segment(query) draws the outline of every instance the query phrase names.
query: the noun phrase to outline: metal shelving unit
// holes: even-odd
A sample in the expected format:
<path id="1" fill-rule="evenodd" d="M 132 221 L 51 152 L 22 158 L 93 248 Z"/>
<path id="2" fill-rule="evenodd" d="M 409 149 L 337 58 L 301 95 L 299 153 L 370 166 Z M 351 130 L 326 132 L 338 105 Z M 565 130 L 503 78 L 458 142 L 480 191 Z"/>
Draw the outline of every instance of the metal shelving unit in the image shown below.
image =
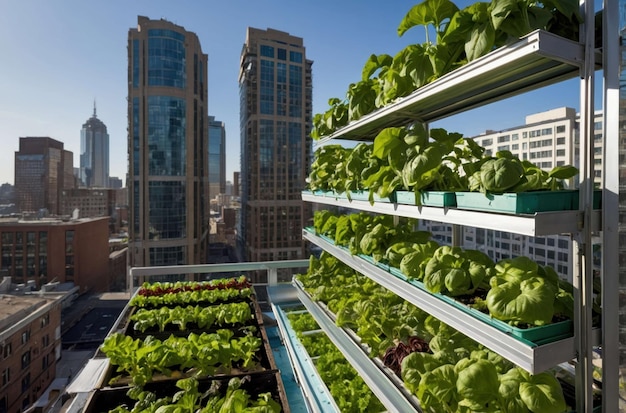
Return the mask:
<path id="1" fill-rule="evenodd" d="M 405 281 L 395 277 L 387 271 L 370 263 L 359 256 L 352 255 L 344 249 L 334 245 L 324 239 L 304 230 L 303 237 L 334 256 L 355 270 L 454 328 L 533 374 L 537 374 L 575 357 L 575 343 L 572 337 L 539 346 L 519 339 L 502 331 L 443 301 L 437 297 L 412 285 Z"/>
<path id="2" fill-rule="evenodd" d="M 594 26 L 592 22 L 584 26 L 585 35 L 579 44 L 544 31 L 534 31 L 514 44 L 503 47 L 448 74 L 387 106 L 364 116 L 318 141 L 318 146 L 334 140 L 372 141 L 381 130 L 387 127 L 406 126 L 416 122 L 427 123 L 461 112 L 578 76 L 581 80 L 581 163 L 594 151 L 587 142 L 594 135 L 589 130 L 593 124 L 588 114 L 593 111 L 593 72 L 602 58 L 594 48 Z M 348 265 L 533 374 L 577 358 L 577 411 L 588 411 L 591 406 L 590 356 L 592 343 L 598 343 L 601 332 L 592 328 L 589 315 L 591 311 L 589 259 L 574 263 L 579 272 L 575 280 L 575 333 L 574 337 L 539 346 L 528 345 L 447 304 L 435 297 L 392 276 L 388 272 L 357 257 L 304 230 L 304 237 L 341 260 Z M 391 203 L 375 203 L 302 193 L 303 201 L 337 206 L 362 211 L 430 220 L 459 226 L 463 225 L 533 236 L 572 234 L 576 252 L 581 257 L 590 257 L 589 233 L 606 228 L 601 221 L 602 211 L 594 211 L 591 205 L 590 167 L 581 165 L 581 209 L 576 211 L 563 211 L 530 215 L 515 215 L 475 212 L 449 208 L 421 207 Z M 593 2 L 581 2 L 581 11 L 587 16 L 586 21 L 593 21 Z"/>
<path id="3" fill-rule="evenodd" d="M 295 283 L 299 299 L 331 340 L 343 354 L 348 361 L 359 374 L 389 412 L 404 413 L 414 411 L 421 411 L 417 399 L 409 395 L 406 389 L 395 384 L 385 372 L 370 358 L 359 344 L 353 340 L 348 332 L 341 328 L 337 327 L 333 319 L 301 288 Z"/>
<path id="4" fill-rule="evenodd" d="M 531 236 L 540 236 L 571 233 L 575 233 L 580 230 L 582 223 L 582 216 L 579 210 L 546 212 L 537 213 L 530 215 L 523 215 L 501 214 L 440 207 L 419 206 L 400 204 L 388 202 L 378 202 L 371 204 L 367 201 L 353 200 L 337 197 L 315 195 L 308 191 L 304 191 L 301 196 L 304 201 L 337 206 L 382 214 L 429 220 L 450 224 L 471 226 Z M 594 231 L 600 228 L 600 210 L 593 211 L 591 225 Z"/>
<path id="5" fill-rule="evenodd" d="M 541 30 L 537 30 L 527 35 L 514 44 L 496 50 L 418 89 L 408 96 L 362 117 L 319 141 L 321 143 L 334 139 L 353 140 L 372 140 L 384 127 L 407 125 L 414 122 L 430 122 L 483 105 L 577 76 L 581 65 L 584 60 L 584 47 L 580 44 Z"/>

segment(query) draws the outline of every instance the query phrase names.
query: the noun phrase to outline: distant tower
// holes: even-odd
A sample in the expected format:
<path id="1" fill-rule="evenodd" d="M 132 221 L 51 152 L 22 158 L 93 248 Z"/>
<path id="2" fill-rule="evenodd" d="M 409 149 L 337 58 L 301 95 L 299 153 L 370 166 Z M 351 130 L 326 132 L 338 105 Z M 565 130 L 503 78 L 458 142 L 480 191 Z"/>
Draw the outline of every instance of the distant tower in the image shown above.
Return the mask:
<path id="1" fill-rule="evenodd" d="M 94 108 L 92 117 L 88 119 L 81 129 L 81 144 L 79 177 L 82 185 L 88 187 L 109 187 L 109 137 L 106 126 L 96 115 L 96 104 L 94 100 Z"/>
<path id="2" fill-rule="evenodd" d="M 60 195 L 63 190 L 74 188 L 73 161 L 73 153 L 64 149 L 63 143 L 48 137 L 21 137 L 19 141 L 19 151 L 15 152 L 15 193 L 18 210 L 22 212 L 38 212 L 45 208 L 50 214 L 61 214 Z"/>
<path id="3" fill-rule="evenodd" d="M 311 206 L 302 202 L 301 195 L 309 169 L 312 144 L 310 136 L 312 109 L 312 61 L 307 60 L 302 38 L 272 29 L 263 30 L 248 27 L 246 41 L 241 52 L 239 77 L 240 93 L 241 168 L 241 218 L 239 231 L 241 252 L 247 261 L 262 261 L 300 259 L 308 256 L 300 230 L 311 217 Z"/>
<path id="4" fill-rule="evenodd" d="M 208 157 L 209 199 L 213 199 L 219 194 L 225 194 L 226 190 L 225 161 L 225 140 L 226 136 L 224 123 L 220 121 L 215 120 L 214 116 L 208 116 L 209 124 Z"/>
<path id="5" fill-rule="evenodd" d="M 163 19 L 153 20 L 139 15 L 137 28 L 130 28 L 128 35 L 128 153 L 129 157 L 128 184 L 130 222 L 129 229 L 129 265 L 134 266 L 154 266 L 205 263 L 208 240 L 209 211 L 207 174 L 208 140 L 207 62 L 209 57 L 204 54 L 197 36 L 181 27 Z"/>

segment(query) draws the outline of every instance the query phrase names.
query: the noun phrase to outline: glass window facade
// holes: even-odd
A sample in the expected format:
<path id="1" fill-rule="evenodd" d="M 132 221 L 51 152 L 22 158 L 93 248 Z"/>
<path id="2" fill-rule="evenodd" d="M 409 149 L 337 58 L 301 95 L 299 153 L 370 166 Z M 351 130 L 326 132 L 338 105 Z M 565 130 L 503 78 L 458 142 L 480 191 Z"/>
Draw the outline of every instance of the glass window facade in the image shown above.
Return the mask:
<path id="1" fill-rule="evenodd" d="M 159 266 L 168 265 L 184 265 L 188 264 L 185 260 L 185 252 L 186 248 L 182 246 L 174 246 L 172 247 L 154 247 L 149 249 L 150 261 L 151 265 Z"/>
<path id="2" fill-rule="evenodd" d="M 148 120 L 149 124 L 148 131 L 149 159 L 149 175 L 158 176 L 185 176 L 186 143 L 185 139 L 186 119 L 186 102 L 182 99 L 166 96 L 149 96 L 148 101 Z"/>
<path id="3" fill-rule="evenodd" d="M 287 113 L 287 67 L 286 63 L 277 62 L 276 67 L 276 114 L 284 117 Z"/>
<path id="4" fill-rule="evenodd" d="M 149 239 L 161 239 L 182 238 L 186 236 L 186 212 L 185 189 L 185 183 L 178 181 L 149 181 Z"/>
<path id="5" fill-rule="evenodd" d="M 302 117 L 303 96 L 302 77 L 302 66 L 293 65 L 289 65 L 289 117 Z"/>
<path id="6" fill-rule="evenodd" d="M 139 114 L 139 98 L 134 96 L 132 106 L 132 117 L 133 139 L 133 157 L 132 161 L 133 173 L 134 176 L 138 176 L 140 172 L 139 165 L 140 149 Z"/>
<path id="7" fill-rule="evenodd" d="M 132 79 L 132 83 L 134 88 L 139 87 L 140 79 L 140 57 L 139 44 L 139 40 L 133 40 L 132 44 L 133 50 Z"/>
<path id="8" fill-rule="evenodd" d="M 274 58 L 274 47 L 266 45 L 261 45 L 260 48 L 260 52 L 261 56 L 267 57 Z"/>
<path id="9" fill-rule="evenodd" d="M 186 88 L 185 54 L 184 35 L 171 30 L 161 29 L 153 29 L 148 31 L 148 86 L 165 86 L 181 88 Z"/>
<path id="10" fill-rule="evenodd" d="M 302 63 L 303 61 L 303 54 L 300 52 L 294 51 L 290 51 L 290 61 L 296 63 Z"/>
<path id="11" fill-rule="evenodd" d="M 274 115 L 274 61 L 264 60 L 261 60 L 260 91 L 260 113 L 267 115 Z"/>

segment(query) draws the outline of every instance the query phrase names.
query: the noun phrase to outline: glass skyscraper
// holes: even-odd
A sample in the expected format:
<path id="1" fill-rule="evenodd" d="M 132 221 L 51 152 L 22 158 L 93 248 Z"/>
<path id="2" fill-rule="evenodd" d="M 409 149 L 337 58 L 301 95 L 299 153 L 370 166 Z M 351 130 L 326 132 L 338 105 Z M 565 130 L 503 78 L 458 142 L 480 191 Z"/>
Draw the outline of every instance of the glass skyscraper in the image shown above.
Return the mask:
<path id="1" fill-rule="evenodd" d="M 306 59 L 306 54 L 302 39 L 277 30 L 248 28 L 246 42 L 243 47 L 239 77 L 240 97 L 241 167 L 241 219 L 238 233 L 241 254 L 248 261 L 260 261 L 298 259 L 307 256 L 301 230 L 311 216 L 310 207 L 302 202 L 301 195 L 309 169 L 312 145 L 310 136 L 312 108 L 312 61 Z"/>
<path id="2" fill-rule="evenodd" d="M 129 29 L 128 46 L 128 100 L 129 210 L 130 214 L 129 231 L 130 266 L 197 264 L 206 262 L 207 228 L 208 224 L 207 179 L 207 163 L 208 151 L 206 145 L 208 129 L 207 90 L 207 55 L 203 53 L 197 35 L 163 19 L 153 20 L 139 15 L 137 29 Z"/>
<path id="3" fill-rule="evenodd" d="M 217 195 L 226 193 L 225 150 L 225 141 L 226 137 L 225 130 L 225 126 L 223 122 L 215 120 L 214 116 L 208 116 L 209 127 L 208 144 L 208 167 L 209 189 L 209 198 L 214 199 Z"/>
<path id="4" fill-rule="evenodd" d="M 86 121 L 83 125 L 81 131 L 80 167 L 79 176 L 82 186 L 91 187 L 109 187 L 109 137 L 106 126 L 96 115 L 96 107 L 94 102 L 94 107 L 93 116 Z"/>

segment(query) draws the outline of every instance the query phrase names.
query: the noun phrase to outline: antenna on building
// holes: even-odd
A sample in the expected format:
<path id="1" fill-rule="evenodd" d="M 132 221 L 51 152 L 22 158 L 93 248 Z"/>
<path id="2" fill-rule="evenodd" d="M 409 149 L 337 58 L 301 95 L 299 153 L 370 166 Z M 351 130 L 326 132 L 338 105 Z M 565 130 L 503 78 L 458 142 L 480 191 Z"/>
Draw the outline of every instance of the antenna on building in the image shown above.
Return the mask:
<path id="1" fill-rule="evenodd" d="M 96 115 L 96 101 L 94 98 L 94 109 L 93 116 L 95 119 Z"/>

